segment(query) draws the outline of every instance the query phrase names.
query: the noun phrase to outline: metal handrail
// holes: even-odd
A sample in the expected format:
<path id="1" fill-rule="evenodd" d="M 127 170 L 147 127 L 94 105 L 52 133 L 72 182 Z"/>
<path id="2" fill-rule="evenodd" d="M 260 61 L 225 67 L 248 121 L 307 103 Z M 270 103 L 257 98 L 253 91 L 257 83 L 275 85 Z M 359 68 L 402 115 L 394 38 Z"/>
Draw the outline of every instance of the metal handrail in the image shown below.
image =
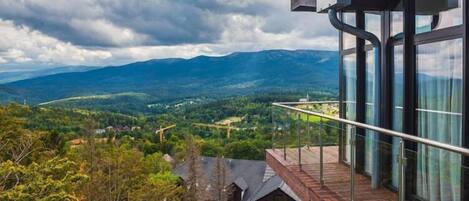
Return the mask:
<path id="1" fill-rule="evenodd" d="M 302 105 L 319 104 L 337 104 L 340 102 L 338 101 L 307 101 L 303 102 L 277 102 L 273 104 L 291 105 Z"/>
<path id="2" fill-rule="evenodd" d="M 370 130 L 390 136 L 399 137 L 403 139 L 439 148 L 449 151 L 455 152 L 469 157 L 469 149 L 464 148 L 432 140 L 411 135 L 400 132 L 395 131 L 362 123 L 341 118 L 327 115 L 320 113 L 306 110 L 290 106 L 288 105 L 302 105 L 306 103 L 298 102 L 280 102 L 276 103 L 272 103 L 273 106 L 279 107 L 311 115 L 316 116 L 335 121 L 355 126 L 361 128 Z M 312 102 L 309 104 L 326 104 L 331 102 L 336 103 L 335 101 L 318 101 L 316 102 Z"/>

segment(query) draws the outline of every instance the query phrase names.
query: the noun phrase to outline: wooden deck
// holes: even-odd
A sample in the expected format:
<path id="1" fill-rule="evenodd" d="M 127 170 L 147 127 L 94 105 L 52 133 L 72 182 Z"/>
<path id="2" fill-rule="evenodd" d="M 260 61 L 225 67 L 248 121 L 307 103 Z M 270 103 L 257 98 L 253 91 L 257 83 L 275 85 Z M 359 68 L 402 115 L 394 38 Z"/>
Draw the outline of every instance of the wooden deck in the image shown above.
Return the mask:
<path id="1" fill-rule="evenodd" d="M 316 200 L 349 200 L 350 190 L 350 171 L 349 166 L 338 162 L 338 146 L 329 146 L 324 148 L 324 186 L 321 187 L 320 182 L 319 147 L 302 148 L 301 153 L 302 157 L 301 168 L 298 164 L 298 149 L 287 149 L 286 160 L 284 160 L 284 153 L 283 149 L 267 150 L 267 162 L 285 181 L 299 196 L 303 201 Z M 382 201 L 397 200 L 397 194 L 387 189 L 383 188 L 372 189 L 370 178 L 360 174 L 356 174 L 355 179 L 355 194 L 356 200 L 371 201 Z"/>

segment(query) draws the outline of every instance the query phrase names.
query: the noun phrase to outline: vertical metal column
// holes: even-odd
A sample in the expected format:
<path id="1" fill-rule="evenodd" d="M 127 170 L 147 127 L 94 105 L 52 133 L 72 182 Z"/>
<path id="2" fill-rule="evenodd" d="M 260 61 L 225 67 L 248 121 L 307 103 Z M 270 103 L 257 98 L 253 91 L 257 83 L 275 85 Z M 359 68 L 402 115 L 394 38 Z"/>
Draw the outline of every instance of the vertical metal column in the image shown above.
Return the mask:
<path id="1" fill-rule="evenodd" d="M 464 62 L 463 71 L 463 118 L 462 122 L 463 127 L 462 138 L 462 146 L 469 149 L 469 101 L 469 61 L 468 57 L 469 43 L 469 13 L 468 15 L 469 9 L 469 1 L 465 0 L 467 1 L 463 1 L 463 22 L 464 26 L 463 47 L 463 64 Z M 461 200 L 469 200 L 469 170 L 461 167 L 461 173 L 462 177 L 461 182 Z M 463 156 L 462 163 L 463 167 L 469 167 L 469 156 Z"/>
<path id="2" fill-rule="evenodd" d="M 307 148 L 309 149 L 309 148 L 311 144 L 311 135 L 310 130 L 311 130 L 310 126 L 311 128 L 310 117 L 309 119 L 310 115 L 307 114 L 306 121 L 306 128 L 307 126 L 306 130 L 308 138 L 307 140 L 308 140 Z"/>
<path id="3" fill-rule="evenodd" d="M 273 129 L 272 136 L 271 141 L 272 139 L 272 150 L 275 151 L 276 151 L 275 148 L 275 138 L 278 131 L 278 126 L 276 121 L 275 120 L 275 112 L 273 111 L 277 110 L 273 107 L 272 106 L 271 113 L 271 117 Z"/>
<path id="4" fill-rule="evenodd" d="M 417 117 L 416 113 L 417 103 L 416 70 L 416 54 L 415 37 L 416 15 L 415 0 L 403 0 L 403 9 L 404 25 L 403 29 L 404 33 L 403 42 L 404 42 L 403 47 L 404 48 L 403 57 L 404 66 L 403 73 L 403 84 L 404 88 L 403 95 L 402 132 L 408 134 L 417 136 L 416 128 Z M 417 160 L 411 158 L 407 167 L 406 188 L 407 197 L 417 192 L 417 185 L 416 181 L 417 175 Z M 404 145 L 409 149 L 417 152 L 417 143 L 409 142 Z"/>
<path id="5" fill-rule="evenodd" d="M 352 127 L 351 131 L 350 144 L 351 148 L 350 157 L 351 162 L 350 163 L 350 200 L 353 201 L 355 200 L 355 169 L 356 163 L 355 159 L 356 145 L 356 127 Z"/>
<path id="6" fill-rule="evenodd" d="M 301 140 L 300 131 L 301 133 L 300 129 L 301 119 L 301 115 L 299 112 L 297 115 L 297 138 L 298 154 L 298 164 L 301 170 L 302 167 L 301 164 Z"/>
<path id="7" fill-rule="evenodd" d="M 323 187 L 324 183 L 324 177 L 323 170 L 324 170 L 323 163 L 324 165 L 323 158 L 323 143 L 322 139 L 323 123 L 323 119 L 321 116 L 320 121 L 319 137 L 320 151 L 320 182 L 321 188 Z"/>
<path id="8" fill-rule="evenodd" d="M 401 137 L 399 147 L 399 159 L 398 157 L 399 171 L 398 173 L 399 175 L 398 197 L 398 200 L 400 201 L 404 201 L 405 199 L 405 176 L 406 160 L 407 160 L 405 156 L 405 143 L 403 139 Z"/>
<path id="9" fill-rule="evenodd" d="M 289 126 L 286 125 L 289 125 L 285 122 L 284 128 L 283 143 L 283 154 L 285 162 L 287 158 L 286 151 L 287 135 L 287 134 L 289 131 Z M 288 112 L 286 116 L 287 118 L 284 120 L 287 121 L 289 119 Z"/>

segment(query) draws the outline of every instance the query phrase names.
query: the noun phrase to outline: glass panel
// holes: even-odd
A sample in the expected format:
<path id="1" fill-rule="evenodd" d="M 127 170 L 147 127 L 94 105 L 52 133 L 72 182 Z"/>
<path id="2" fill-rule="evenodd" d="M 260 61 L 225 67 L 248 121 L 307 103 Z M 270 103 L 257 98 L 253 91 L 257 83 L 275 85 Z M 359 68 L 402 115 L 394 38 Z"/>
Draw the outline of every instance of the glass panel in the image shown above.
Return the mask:
<path id="1" fill-rule="evenodd" d="M 402 45 L 398 46 L 395 46 L 394 49 L 393 68 L 394 66 L 393 95 L 393 119 L 392 126 L 393 130 L 398 131 L 402 131 L 402 126 L 403 92 L 403 46 Z M 399 150 L 399 138 L 393 138 L 393 143 L 392 166 L 392 185 L 397 188 L 398 186 L 398 166 L 397 161 Z"/>
<path id="2" fill-rule="evenodd" d="M 361 172 L 358 163 L 357 166 L 354 183 L 355 183 L 355 194 L 356 200 L 370 200 L 397 201 L 397 193 L 391 191 L 390 189 L 386 188 L 389 184 L 391 179 L 391 176 L 389 170 L 388 172 L 386 167 L 389 167 L 390 158 L 392 157 L 392 144 L 379 140 L 379 135 L 374 132 L 367 132 L 367 136 L 357 135 L 357 153 L 360 153 L 360 148 L 363 152 L 363 148 L 359 144 L 368 143 L 373 144 L 372 149 L 367 151 L 369 151 L 376 153 L 376 156 L 370 156 L 369 152 L 365 153 L 365 159 L 369 157 L 376 157 L 372 167 L 376 170 L 372 176 L 366 172 Z M 382 167 L 378 169 L 380 163 Z"/>
<path id="3" fill-rule="evenodd" d="M 356 54 L 350 54 L 352 55 L 347 55 L 343 57 L 343 61 L 344 89 L 345 87 L 344 94 L 345 99 L 344 101 L 345 118 L 351 120 L 356 120 Z M 350 137 L 351 127 L 347 125 L 344 138 L 345 144 L 344 155 L 344 159 L 349 163 L 350 149 L 350 145 L 348 144 Z"/>
<path id="4" fill-rule="evenodd" d="M 403 33 L 403 12 L 399 11 L 396 11 L 391 13 L 391 17 L 392 21 L 391 26 L 391 35 L 393 36 L 397 36 L 395 35 Z"/>
<path id="5" fill-rule="evenodd" d="M 349 200 L 350 196 L 350 167 L 347 163 L 340 162 L 339 155 L 339 149 L 338 142 L 339 138 L 343 138 L 339 135 L 346 133 L 339 128 L 339 123 L 331 121 L 325 121 L 323 128 L 323 140 L 324 144 L 323 151 L 323 173 L 324 188 L 329 190 L 333 193 L 340 199 L 337 200 Z M 350 132 L 352 132 L 352 128 L 348 127 Z M 347 157 L 350 158 L 350 155 Z"/>
<path id="6" fill-rule="evenodd" d="M 417 58 L 417 85 L 418 89 L 417 114 L 417 122 L 418 136 L 454 145 L 461 146 L 462 124 L 462 55 L 463 50 L 462 45 L 462 39 L 451 40 L 417 46 L 418 53 Z M 437 186 L 433 181 L 444 180 L 447 175 L 446 168 L 434 169 L 434 165 L 453 169 L 450 165 L 461 166 L 455 161 L 447 161 L 447 154 L 443 154 L 439 151 L 435 151 L 419 146 L 419 153 L 417 159 L 420 173 L 417 177 L 417 192 L 419 196 L 432 200 L 453 200 L 460 197 L 459 192 L 448 192 L 448 188 L 457 188 L 451 183 L 439 183 Z M 459 180 L 458 175 L 451 175 L 452 179 Z M 425 160 L 426 157 L 431 157 L 434 161 Z M 443 163 L 437 164 L 438 161 Z"/>
<path id="7" fill-rule="evenodd" d="M 365 27 L 366 31 L 370 32 L 377 36 L 380 40 L 381 36 L 381 15 L 366 13 L 365 16 Z M 366 44 L 372 44 L 368 41 L 366 41 Z"/>
<path id="8" fill-rule="evenodd" d="M 376 94 L 378 93 L 376 84 L 380 82 L 376 80 L 375 71 L 376 67 L 375 62 L 375 51 L 368 51 L 366 57 L 366 97 L 365 95 L 366 103 L 365 120 L 367 124 L 374 125 L 379 125 L 379 110 L 375 110 L 376 104 Z M 370 175 L 371 175 L 373 180 L 379 179 L 377 177 L 378 168 L 377 170 L 378 157 L 378 153 L 374 150 L 376 150 L 377 143 L 376 139 L 374 139 L 377 135 L 374 134 L 374 132 L 368 130 L 366 131 L 365 148 L 365 171 Z"/>
<path id="9" fill-rule="evenodd" d="M 461 165 L 462 156 L 460 154 L 420 144 L 418 146 L 418 151 L 406 150 L 406 156 L 408 159 L 408 165 L 414 166 L 416 163 L 418 167 L 415 167 L 417 180 L 417 195 L 421 200 L 436 201 L 457 201 L 461 200 L 461 193 L 460 195 L 462 181 L 461 172 L 468 169 Z M 411 175 L 413 174 L 406 174 L 406 177 Z M 406 189 L 411 188 L 407 186 Z"/>
<path id="10" fill-rule="evenodd" d="M 344 50 L 354 48 L 356 45 L 356 37 L 347 33 L 343 33 L 343 48 Z M 343 21 L 347 24 L 354 26 L 355 26 L 356 22 L 355 14 L 353 13 L 343 13 Z"/>
<path id="11" fill-rule="evenodd" d="M 416 33 L 420 33 L 427 32 L 432 30 L 432 22 L 435 26 L 434 29 L 440 29 L 460 25 L 462 25 L 463 21 L 463 17 L 462 0 L 450 0 L 446 1 L 448 10 L 439 13 L 439 15 L 431 16 L 433 15 L 422 15 L 416 16 Z M 416 7 L 417 11 L 428 7 L 427 2 L 423 1 L 416 1 L 422 4 L 417 4 Z"/>

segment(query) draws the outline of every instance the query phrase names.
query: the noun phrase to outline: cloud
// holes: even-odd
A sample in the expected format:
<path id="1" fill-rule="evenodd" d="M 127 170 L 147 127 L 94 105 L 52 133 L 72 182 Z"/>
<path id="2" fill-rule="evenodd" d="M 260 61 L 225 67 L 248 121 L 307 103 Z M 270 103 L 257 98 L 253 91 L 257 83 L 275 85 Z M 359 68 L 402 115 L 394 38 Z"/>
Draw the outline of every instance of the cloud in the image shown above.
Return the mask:
<path id="1" fill-rule="evenodd" d="M 74 64 L 111 65 L 147 59 L 171 57 L 191 57 L 201 54 L 220 55 L 238 51 L 252 51 L 266 49 L 320 49 L 337 50 L 337 33 L 329 24 L 325 15 L 309 13 L 291 13 L 289 1 L 257 0 L 82 0 L 77 1 L 63 0 L 0 0 L 0 31 L 10 36 L 9 40 L 0 41 L 0 63 L 13 64 L 26 63 L 33 64 L 70 65 Z"/>
<path id="2" fill-rule="evenodd" d="M 91 63 L 104 59 L 111 58 L 112 54 L 108 51 L 100 50 L 91 50 L 79 48 L 69 43 L 63 42 L 61 41 L 24 26 L 17 26 L 12 23 L 14 22 L 0 20 L 0 47 L 0 63 L 27 64 L 34 64 L 39 63 L 43 64 L 56 65 L 66 63 L 72 65 Z"/>

